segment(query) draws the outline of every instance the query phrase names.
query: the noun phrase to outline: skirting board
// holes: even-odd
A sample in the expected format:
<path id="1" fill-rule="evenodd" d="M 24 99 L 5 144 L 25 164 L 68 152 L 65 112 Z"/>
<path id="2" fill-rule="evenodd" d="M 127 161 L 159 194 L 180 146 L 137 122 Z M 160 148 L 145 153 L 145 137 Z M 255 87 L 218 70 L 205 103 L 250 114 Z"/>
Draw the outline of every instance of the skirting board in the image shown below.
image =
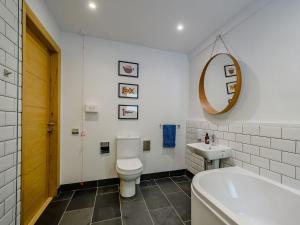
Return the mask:
<path id="1" fill-rule="evenodd" d="M 58 193 L 62 191 L 66 191 L 82 189 L 94 188 L 102 186 L 106 186 L 110 185 L 119 184 L 119 178 L 111 178 L 109 179 L 104 179 L 100 180 L 90 181 L 79 183 L 64 184 L 59 187 Z M 183 170 L 178 170 L 161 172 L 146 174 L 142 174 L 141 176 L 141 180 L 157 179 L 162 178 L 169 177 L 186 175 L 191 178 L 193 177 L 193 174 L 187 170 L 185 169 L 181 169 Z"/>

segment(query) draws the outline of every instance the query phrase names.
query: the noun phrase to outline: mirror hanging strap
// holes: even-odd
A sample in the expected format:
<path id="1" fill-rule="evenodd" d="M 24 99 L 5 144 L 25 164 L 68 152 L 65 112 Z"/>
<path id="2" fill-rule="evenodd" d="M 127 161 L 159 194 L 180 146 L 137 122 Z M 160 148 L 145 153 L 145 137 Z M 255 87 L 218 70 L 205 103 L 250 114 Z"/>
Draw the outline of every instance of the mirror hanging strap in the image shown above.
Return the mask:
<path id="1" fill-rule="evenodd" d="M 219 40 L 220 40 L 226 49 L 227 53 L 231 55 L 231 54 L 228 47 L 223 39 L 221 34 L 217 36 L 213 44 L 213 46 L 210 57 L 211 59 L 213 56 L 213 54 L 215 50 L 216 45 L 218 41 Z"/>

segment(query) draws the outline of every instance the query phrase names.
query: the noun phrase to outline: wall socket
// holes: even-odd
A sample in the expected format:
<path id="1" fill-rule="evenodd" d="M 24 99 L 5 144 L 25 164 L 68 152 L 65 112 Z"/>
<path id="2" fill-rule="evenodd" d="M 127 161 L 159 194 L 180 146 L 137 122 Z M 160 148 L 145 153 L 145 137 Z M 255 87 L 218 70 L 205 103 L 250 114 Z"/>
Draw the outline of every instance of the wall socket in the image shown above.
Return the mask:
<path id="1" fill-rule="evenodd" d="M 100 150 L 101 154 L 108 154 L 110 152 L 109 143 L 110 142 L 100 142 Z"/>
<path id="2" fill-rule="evenodd" d="M 143 143 L 143 151 L 150 151 L 151 147 L 151 141 L 149 140 L 144 140 Z"/>

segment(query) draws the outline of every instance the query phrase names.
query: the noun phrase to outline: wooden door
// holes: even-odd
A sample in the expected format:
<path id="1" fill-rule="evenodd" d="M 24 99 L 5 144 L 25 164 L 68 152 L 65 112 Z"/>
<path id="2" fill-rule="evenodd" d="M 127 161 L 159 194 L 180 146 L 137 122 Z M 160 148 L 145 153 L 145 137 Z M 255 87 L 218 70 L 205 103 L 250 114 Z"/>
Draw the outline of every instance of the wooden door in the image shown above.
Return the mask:
<path id="1" fill-rule="evenodd" d="M 23 71 L 22 94 L 22 139 L 21 186 L 21 225 L 34 225 L 51 200 L 57 193 L 59 186 L 60 154 L 60 68 L 61 50 L 57 44 L 24 0 L 23 3 L 23 18 L 22 22 L 23 42 Z"/>
<path id="2" fill-rule="evenodd" d="M 49 200 L 50 152 L 49 154 L 50 138 L 48 123 L 50 122 L 50 97 L 51 83 L 50 79 L 51 73 L 51 54 L 47 47 L 28 27 L 26 30 L 26 46 L 24 54 L 26 64 L 23 76 L 23 96 L 22 135 L 22 159 L 23 193 L 22 197 L 23 211 L 23 224 L 28 224 Z"/>

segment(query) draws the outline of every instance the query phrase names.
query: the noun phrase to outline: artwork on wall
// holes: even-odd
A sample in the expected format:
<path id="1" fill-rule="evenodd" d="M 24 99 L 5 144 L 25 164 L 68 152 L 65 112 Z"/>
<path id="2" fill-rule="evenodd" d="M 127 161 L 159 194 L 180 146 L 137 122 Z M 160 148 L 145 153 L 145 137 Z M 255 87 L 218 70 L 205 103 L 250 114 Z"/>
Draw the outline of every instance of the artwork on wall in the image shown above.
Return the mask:
<path id="1" fill-rule="evenodd" d="M 137 120 L 138 118 L 138 112 L 139 106 L 137 105 L 119 105 L 118 108 L 118 119 L 128 119 Z"/>
<path id="2" fill-rule="evenodd" d="M 119 97 L 122 98 L 129 98 L 138 99 L 138 95 L 139 85 L 137 84 L 123 83 L 119 83 L 118 94 Z"/>
<path id="3" fill-rule="evenodd" d="M 238 83 L 234 82 L 229 82 L 227 83 L 226 84 L 227 90 L 227 94 L 234 94 L 236 90 L 236 84 Z"/>
<path id="4" fill-rule="evenodd" d="M 123 61 L 119 61 L 118 64 L 118 75 L 121 76 L 131 77 L 138 78 L 139 74 L 139 64 L 137 63 Z"/>
<path id="5" fill-rule="evenodd" d="M 225 65 L 224 68 L 225 73 L 225 77 L 231 77 L 236 76 L 237 72 L 236 74 L 236 67 L 233 65 Z"/>

